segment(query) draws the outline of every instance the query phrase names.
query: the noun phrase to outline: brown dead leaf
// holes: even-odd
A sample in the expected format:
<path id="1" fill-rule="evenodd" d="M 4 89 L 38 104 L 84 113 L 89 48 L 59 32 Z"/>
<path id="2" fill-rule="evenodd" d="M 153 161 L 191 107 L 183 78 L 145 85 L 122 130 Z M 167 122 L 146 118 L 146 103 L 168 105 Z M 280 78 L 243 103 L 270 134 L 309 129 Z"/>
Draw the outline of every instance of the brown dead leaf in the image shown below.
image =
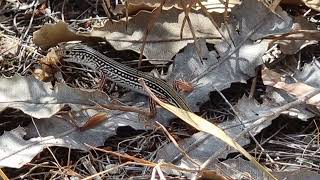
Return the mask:
<path id="1" fill-rule="evenodd" d="M 179 91 L 189 93 L 193 91 L 194 89 L 194 85 L 190 82 L 182 80 L 175 80 L 174 83 L 174 87 Z"/>
<path id="2" fill-rule="evenodd" d="M 152 18 L 154 12 L 148 12 L 144 11 L 129 19 L 128 24 L 125 19 L 116 22 L 114 21 L 109 21 L 101 28 L 96 28 L 90 33 L 76 33 L 69 29 L 67 24 L 61 21 L 55 24 L 49 24 L 45 25 L 39 30 L 34 33 L 33 41 L 38 46 L 44 49 L 55 46 L 59 43 L 69 41 L 95 41 L 103 39 L 111 43 L 117 50 L 126 50 L 130 49 L 140 53 L 140 49 L 143 42 L 142 38 L 145 32 L 147 25 Z M 182 9 L 173 8 L 167 11 L 163 11 L 156 19 L 153 27 L 147 37 L 146 44 L 144 51 L 145 56 L 150 59 L 156 59 L 165 60 L 172 59 L 173 56 L 189 43 L 194 41 L 188 24 L 183 25 L 185 15 Z M 193 11 L 188 14 L 197 38 L 205 38 L 209 42 L 213 43 L 218 41 L 221 37 L 218 31 L 208 18 L 199 11 Z M 214 16 L 216 22 L 222 22 L 222 16 Z M 151 61 L 156 64 L 160 63 L 156 61 Z M 180 33 L 183 32 L 181 41 Z"/>
<path id="3" fill-rule="evenodd" d="M 310 93 L 313 92 L 318 89 L 301 82 L 299 82 L 288 84 L 290 83 L 285 82 L 285 78 L 283 77 L 278 73 L 270 69 L 266 68 L 262 70 L 262 79 L 264 84 L 270 86 L 280 89 L 281 89 L 287 92 L 292 95 L 296 96 L 297 98 L 301 98 Z M 318 94 L 307 101 L 308 104 L 314 105 L 320 108 L 320 94 Z"/>
<path id="4" fill-rule="evenodd" d="M 228 178 L 222 176 L 217 173 L 216 171 L 212 170 L 204 170 L 200 171 L 198 176 L 198 180 L 228 180 Z"/>
<path id="5" fill-rule="evenodd" d="M 59 69 L 58 66 L 60 57 L 58 56 L 54 50 L 55 49 L 51 49 L 47 55 L 39 60 L 39 62 L 41 65 L 41 69 L 36 69 L 34 72 L 36 76 L 37 79 L 47 82 L 52 80 L 55 73 L 60 70 Z"/>
<path id="6" fill-rule="evenodd" d="M 82 41 L 87 41 L 91 39 L 92 39 L 92 37 L 77 33 L 74 32 L 68 28 L 68 24 L 67 24 L 62 21 L 57 22 L 59 23 L 53 24 L 48 24 L 44 25 L 41 29 L 33 33 L 33 41 L 35 44 L 43 49 L 47 49 L 51 47 L 56 46 L 58 43 L 70 41 L 77 41 L 75 40 Z"/>
<path id="7" fill-rule="evenodd" d="M 187 23 L 183 27 L 183 31 L 181 29 L 185 16 L 183 10 L 173 8 L 167 11 L 162 11 L 155 21 L 153 27 L 149 33 L 146 42 L 144 53 L 145 56 L 150 59 L 172 59 L 173 56 L 189 43 L 193 41 L 193 37 Z M 93 30 L 90 36 L 102 37 L 111 43 L 116 49 L 121 50 L 130 49 L 140 53 L 140 49 L 143 42 L 142 39 L 147 26 L 152 18 L 154 12 L 146 12 L 144 11 L 129 19 L 128 23 L 124 20 L 116 22 L 107 22 L 104 27 Z M 195 30 L 195 34 L 197 38 L 206 38 L 208 42 L 216 42 L 221 36 L 217 30 L 207 17 L 198 11 L 192 11 L 188 14 L 192 24 L 192 25 Z M 180 32 L 184 32 L 182 36 L 183 40 L 180 37 Z M 160 62 L 153 61 L 151 62 L 159 64 Z"/>
<path id="8" fill-rule="evenodd" d="M 107 116 L 108 114 L 104 112 L 101 112 L 97 114 L 90 118 L 84 125 L 79 128 L 81 130 L 79 131 L 84 131 L 95 127 L 107 119 Z"/>

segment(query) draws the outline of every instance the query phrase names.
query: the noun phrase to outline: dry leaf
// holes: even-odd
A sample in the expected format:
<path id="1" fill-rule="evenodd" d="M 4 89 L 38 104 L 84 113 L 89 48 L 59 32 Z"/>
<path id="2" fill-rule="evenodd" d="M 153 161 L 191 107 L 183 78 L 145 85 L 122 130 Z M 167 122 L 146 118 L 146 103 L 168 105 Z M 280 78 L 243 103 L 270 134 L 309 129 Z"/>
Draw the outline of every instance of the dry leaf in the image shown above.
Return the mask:
<path id="1" fill-rule="evenodd" d="M 283 37 L 283 40 L 275 41 L 279 44 L 281 52 L 285 54 L 295 54 L 300 50 L 308 45 L 317 43 L 319 39 L 320 35 L 320 33 L 313 24 L 308 21 L 303 17 L 297 17 L 294 19 L 294 23 L 292 27 L 290 32 L 284 34 L 279 37 L 276 37 L 274 41 L 277 39 L 282 39 Z"/>
<path id="2" fill-rule="evenodd" d="M 98 113 L 89 119 L 88 120 L 84 125 L 80 127 L 80 131 L 84 131 L 92 128 L 95 127 L 107 119 L 107 116 L 108 114 L 104 112 L 99 112 L 101 113 Z"/>
<path id="3" fill-rule="evenodd" d="M 52 116 L 58 112 L 65 104 L 71 104 L 96 105 L 92 102 L 102 103 L 101 104 L 109 102 L 109 97 L 105 93 L 91 90 L 86 91 L 69 87 L 67 85 L 58 83 L 53 87 L 51 83 L 45 83 L 36 79 L 32 76 L 21 77 L 17 75 L 10 78 L 0 78 L 0 84 L 3 86 L 0 90 L 0 109 L 1 111 L 9 107 L 22 110 L 25 113 L 33 117 L 38 118 L 48 118 Z"/>
<path id="4" fill-rule="evenodd" d="M 200 172 L 197 179 L 200 180 L 228 180 L 228 179 L 220 175 L 215 171 L 211 170 L 204 170 L 200 171 Z"/>
<path id="5" fill-rule="evenodd" d="M 194 89 L 194 85 L 190 82 L 182 80 L 176 80 L 172 83 L 174 83 L 174 87 L 179 91 L 189 93 L 193 91 Z"/>
<path id="6" fill-rule="evenodd" d="M 128 3 L 127 10 L 129 15 L 133 15 L 141 11 L 142 10 L 149 10 L 149 11 L 155 8 L 160 6 L 161 0 L 128 0 L 127 3 Z M 224 12 L 225 9 L 224 4 L 221 0 L 208 0 L 206 1 L 202 1 L 201 3 L 206 7 L 209 12 L 216 12 L 220 13 Z M 166 0 L 163 7 L 166 11 L 167 10 L 173 7 L 177 8 L 182 9 L 181 0 Z M 240 0 L 229 0 L 228 3 L 228 10 L 229 12 L 233 6 L 240 4 Z M 183 2 L 189 6 L 190 2 L 196 2 L 193 0 L 186 0 Z M 198 4 L 193 4 L 193 8 L 197 10 L 201 9 L 200 8 Z M 123 14 L 125 14 L 125 10 L 123 7 Z"/>
<path id="7" fill-rule="evenodd" d="M 67 24 L 62 21 L 57 22 L 59 23 L 53 24 L 47 24 L 41 27 L 41 29 L 34 32 L 33 35 L 33 40 L 34 44 L 42 48 L 43 49 L 47 49 L 51 47 L 56 46 L 58 43 L 70 41 L 74 41 L 78 40 L 79 41 L 83 41 L 90 40 L 90 37 L 88 37 L 84 35 L 80 35 L 76 33 L 69 29 Z"/>
<path id="8" fill-rule="evenodd" d="M 231 13 L 238 21 L 239 30 L 241 34 L 250 34 L 255 28 L 254 34 L 250 35 L 250 39 L 254 40 L 258 40 L 267 36 L 270 35 L 282 34 L 290 31 L 293 23 L 291 17 L 284 11 L 280 7 L 276 8 L 275 12 L 272 12 L 271 9 L 264 5 L 261 1 L 253 0 L 247 0 L 242 2 L 242 4 L 234 8 Z M 256 30 L 256 26 L 260 24 L 262 25 L 258 28 Z"/>
<path id="9" fill-rule="evenodd" d="M 150 59 L 162 59 L 167 60 L 172 58 L 181 49 L 186 46 L 188 42 L 193 42 L 191 31 L 187 24 L 184 24 L 182 38 L 185 40 L 181 40 L 180 35 L 181 29 L 185 16 L 183 10 L 173 8 L 167 11 L 162 11 L 160 15 L 155 20 L 154 25 L 148 35 L 146 45 L 144 51 L 145 56 Z M 103 28 L 97 28 L 91 32 L 91 36 L 102 37 L 109 42 L 118 50 L 130 49 L 140 53 L 140 49 L 143 42 L 142 40 L 147 26 L 153 18 L 154 12 L 141 12 L 132 18 L 131 17 L 127 23 L 125 19 L 117 22 L 112 22 L 108 21 Z M 218 32 L 209 19 L 198 11 L 191 11 L 189 14 L 190 19 L 195 30 L 195 34 L 198 38 L 202 37 L 207 39 L 207 41 L 212 43 L 217 41 L 221 37 Z M 152 61 L 152 63 L 159 63 L 161 62 Z"/>
<path id="10" fill-rule="evenodd" d="M 41 64 L 41 69 L 37 69 L 33 72 L 36 74 L 37 79 L 46 82 L 52 81 L 55 73 L 59 71 L 58 64 L 59 66 L 59 60 L 60 58 L 56 53 L 54 49 L 51 49 L 47 55 L 39 60 L 40 66 Z"/>
<path id="11" fill-rule="evenodd" d="M 308 94 L 318 89 L 308 85 L 303 83 L 304 82 L 287 83 L 283 77 L 278 73 L 269 69 L 266 68 L 262 70 L 262 76 L 263 82 L 265 85 L 272 86 L 276 88 L 281 89 L 292 95 L 296 96 L 297 98 L 301 98 Z M 320 107 L 320 94 L 318 94 L 307 101 L 308 104 L 316 105 L 319 109 Z"/>

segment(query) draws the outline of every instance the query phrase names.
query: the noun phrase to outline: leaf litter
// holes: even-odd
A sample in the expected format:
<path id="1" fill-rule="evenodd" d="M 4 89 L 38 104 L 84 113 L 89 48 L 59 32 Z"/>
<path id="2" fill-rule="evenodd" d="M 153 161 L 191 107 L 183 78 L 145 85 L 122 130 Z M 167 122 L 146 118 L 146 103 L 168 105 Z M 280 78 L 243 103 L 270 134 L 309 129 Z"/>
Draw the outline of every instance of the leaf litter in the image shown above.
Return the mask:
<path id="1" fill-rule="evenodd" d="M 65 68 L 59 69 L 63 62 L 55 64 L 59 68 L 52 72 L 49 66 L 40 65 L 37 61 L 47 49 L 67 41 L 79 40 L 83 43 L 107 41 L 114 48 L 113 52 L 128 50 L 143 54 L 152 67 L 168 66 L 164 62 L 174 59 L 168 70 L 168 74 L 164 76 L 170 84 L 177 81 L 188 82 L 193 86 L 191 92 L 182 92 L 194 112 L 203 112 L 204 104 L 214 102 L 215 97 L 211 96 L 212 92 L 224 92 L 233 87 L 233 83 L 246 83 L 261 73 L 264 89 L 261 96 L 252 96 L 262 84 L 252 85 L 250 92 L 240 95 L 239 99 L 228 102 L 228 98 L 224 97 L 229 119 L 221 122 L 217 125 L 242 146 L 249 145 L 254 141 L 257 149 L 267 157 L 263 160 L 272 170 L 291 169 L 276 162 L 276 157 L 272 156 L 274 149 L 269 153 L 258 142 L 255 138 L 262 134 L 276 122 L 270 123 L 281 114 L 308 122 L 314 119 L 318 113 L 318 98 L 313 94 L 318 92 L 318 62 L 316 52 L 311 62 L 301 58 L 301 53 L 311 45 L 317 46 L 318 33 L 315 25 L 302 16 L 295 18 L 276 4 L 268 8 L 268 4 L 251 0 L 247 0 L 238 5 L 232 6 L 223 14 L 210 11 L 215 23 L 219 22 L 219 26 L 214 26 L 208 17 L 199 7 L 188 12 L 192 27 L 187 22 L 183 6 L 175 1 L 166 2 L 159 15 L 154 9 L 162 2 L 128 1 L 128 6 L 118 5 L 108 11 L 126 13 L 124 8 L 129 7 L 130 17 L 115 20 L 99 19 L 92 16 L 80 22 L 81 16 L 75 20 L 71 18 L 65 22 L 59 21 L 57 16 L 51 14 L 47 17 L 57 23 L 45 24 L 41 22 L 42 28 L 37 27 L 21 36 L 23 45 L 13 42 L 8 43 L 7 39 L 16 39 L 8 21 L 0 23 L 5 35 L 1 34 L 1 47 L 2 72 L 0 98 L 2 111 L 9 108 L 21 110 L 24 114 L 33 118 L 33 123 L 7 131 L 0 138 L 1 147 L 0 166 L 6 167 L 22 168 L 41 152 L 51 146 L 60 146 L 88 151 L 90 146 L 107 146 L 111 138 L 124 132 L 117 131 L 118 127 L 128 126 L 133 127 L 135 131 L 141 129 L 149 132 L 156 127 L 155 121 L 160 122 L 168 127 L 174 115 L 163 109 L 158 108 L 157 116 L 145 123 L 144 118 L 138 113 L 107 109 L 103 105 L 113 106 L 110 96 L 94 86 L 97 78 L 95 74 L 81 67 L 70 68 L 76 73 L 65 76 Z M 182 139 L 177 135 L 184 132 L 180 126 L 176 136 L 178 143 L 197 164 L 190 163 L 172 143 L 163 143 L 154 150 L 154 161 L 173 162 L 175 166 L 174 171 L 162 170 L 167 175 L 179 176 L 181 172 L 191 178 L 196 176 L 194 172 L 181 171 L 181 168 L 197 169 L 203 167 L 214 169 L 224 163 L 212 160 L 219 158 L 226 158 L 237 151 L 231 150 L 220 151 L 226 147 L 221 141 L 200 131 L 193 133 Z M 114 90 L 108 90 L 109 95 L 114 96 L 128 105 L 140 108 L 139 113 L 146 109 L 147 97 L 130 91 L 121 97 L 121 87 Z M 252 170 L 247 161 L 240 160 L 244 165 L 234 164 L 239 172 L 249 171 L 254 178 L 261 179 L 266 174 L 259 174 L 260 170 Z M 276 43 L 280 46 L 281 58 L 273 57 L 268 49 Z M 22 18 L 13 17 L 21 23 L 11 26 L 19 32 L 25 31 L 20 26 L 28 26 Z M 306 158 L 302 155 L 300 163 L 304 164 L 315 160 Z M 101 12 L 102 5 L 97 4 L 92 14 Z M 226 177 L 232 177 L 232 172 L 219 172 Z M 131 145 L 121 150 L 132 153 Z M 10 8 L 24 10 L 10 2 Z M 78 26 L 85 21 L 85 32 Z M 145 42 L 144 39 L 148 24 L 150 28 Z M 271 63 L 266 61 L 264 57 L 276 59 Z M 36 79 L 34 75 L 43 80 L 50 81 L 45 83 Z M 140 151 L 143 146 L 139 142 L 136 146 Z M 95 169 L 90 177 L 99 175 Z M 314 143 L 310 134 L 308 143 Z M 140 48 L 144 42 L 146 44 L 142 52 Z M 308 11 L 303 15 L 314 16 Z M 120 141 L 116 150 L 121 151 Z M 29 40 L 33 31 L 33 43 Z M 70 12 L 64 11 L 67 19 Z M 32 9 L 37 6 L 25 6 Z M 75 79 L 78 73 L 81 78 Z M 206 115 L 210 112 L 207 106 Z M 89 120 L 97 121 L 91 124 Z M 287 2 L 282 3 L 285 8 Z M 68 4 L 64 8 L 71 8 Z M 102 12 L 107 13 L 105 7 Z M 24 76 L 12 75 L 16 73 Z M 101 173 L 107 169 L 100 169 Z M 209 10 L 210 6 L 204 3 Z M 91 4 L 89 9 L 95 7 Z M 317 6 L 311 5 L 315 10 Z M 227 22 L 225 16 L 229 15 Z M 245 132 L 251 134 L 241 135 Z M 211 47 L 208 43 L 215 44 Z M 39 23 L 38 19 L 33 22 Z"/>

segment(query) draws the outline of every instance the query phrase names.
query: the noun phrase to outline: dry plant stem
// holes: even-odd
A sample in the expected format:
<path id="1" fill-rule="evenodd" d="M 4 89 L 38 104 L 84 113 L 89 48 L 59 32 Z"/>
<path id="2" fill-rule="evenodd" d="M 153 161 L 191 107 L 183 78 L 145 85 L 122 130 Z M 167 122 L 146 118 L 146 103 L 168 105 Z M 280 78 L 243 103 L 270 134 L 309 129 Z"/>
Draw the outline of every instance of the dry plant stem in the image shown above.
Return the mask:
<path id="1" fill-rule="evenodd" d="M 106 170 L 105 170 L 93 175 L 85 177 L 86 178 L 82 178 L 82 180 L 90 180 L 96 178 L 98 176 L 103 175 L 111 171 L 114 171 L 122 167 L 129 165 L 139 165 L 143 166 L 146 165 L 142 163 L 126 162 L 122 164 L 115 167 L 110 168 Z"/>
<path id="2" fill-rule="evenodd" d="M 207 134 L 204 135 L 200 137 L 194 142 L 191 142 L 193 143 L 189 145 L 184 151 L 186 153 L 190 152 L 192 150 L 201 143 L 203 142 L 212 136 L 213 135 Z M 181 160 L 182 159 L 184 155 L 183 153 L 179 153 L 175 158 L 174 156 L 174 159 L 170 161 L 170 162 L 174 164 Z"/>
<path id="3" fill-rule="evenodd" d="M 68 168 L 70 165 L 71 151 L 71 145 L 69 145 L 68 152 L 67 165 Z"/>
<path id="4" fill-rule="evenodd" d="M 9 179 L 6 175 L 2 170 L 1 168 L 0 170 L 0 177 L 4 180 L 9 180 Z"/>
<path id="5" fill-rule="evenodd" d="M 150 19 L 146 29 L 143 37 L 143 41 L 140 52 L 138 67 L 138 70 L 141 66 L 141 62 L 143 57 L 143 54 L 146 43 L 147 38 L 149 33 L 153 27 L 155 23 L 156 18 L 159 16 L 162 10 L 164 4 L 166 0 L 161 0 L 160 6 L 155 9 L 154 12 L 155 12 Z"/>
<path id="6" fill-rule="evenodd" d="M 24 40 L 28 33 L 32 25 L 36 10 L 37 6 L 38 6 L 39 2 L 40 1 L 36 0 L 34 2 L 33 12 L 29 22 L 29 24 L 24 34 L 21 38 L 21 40 Z"/>
<path id="7" fill-rule="evenodd" d="M 272 44 L 279 40 L 316 40 L 320 39 L 320 32 L 317 30 L 296 30 L 280 35 L 273 35 L 263 38 L 266 39 L 270 39 L 273 40 L 269 43 Z M 297 36 L 293 36 L 296 35 L 297 33 Z M 289 36 L 292 35 L 292 37 Z"/>
<path id="8" fill-rule="evenodd" d="M 316 136 L 310 140 L 310 141 L 306 146 L 302 153 L 301 157 L 304 157 L 305 152 L 306 154 L 307 148 L 311 145 L 313 144 L 311 143 L 315 142 L 313 141 L 317 139 L 317 144 L 319 147 L 319 129 L 315 121 L 314 123 L 317 129 L 316 132 L 317 130 L 317 136 Z M 320 152 L 320 149 L 317 150 L 317 151 L 312 154 L 315 155 L 319 150 Z M 301 161 L 300 165 L 302 163 Z"/>
<path id="9" fill-rule="evenodd" d="M 127 28 L 128 26 L 128 15 L 129 17 L 128 12 L 128 1 L 125 1 L 125 8 L 126 22 L 126 26 L 125 24 L 126 31 L 129 29 Z"/>
<path id="10" fill-rule="evenodd" d="M 301 165 L 290 163 L 276 162 L 274 162 L 278 165 L 287 166 L 301 169 L 305 169 L 310 168 L 303 165 Z M 319 166 L 316 168 L 311 168 L 311 170 L 318 171 L 319 170 Z M 267 166 L 269 163 L 266 163 Z M 287 169 L 283 169 L 284 171 Z"/>
<path id="11" fill-rule="evenodd" d="M 252 99 L 253 98 L 256 87 L 258 74 L 258 69 L 256 72 L 256 75 L 253 79 L 251 86 L 249 95 L 249 99 Z"/>
<path id="12" fill-rule="evenodd" d="M 13 25 L 15 29 L 15 30 L 17 33 L 17 34 L 21 35 L 21 32 L 18 27 L 17 22 L 17 17 L 23 13 L 18 13 L 14 16 L 13 21 Z"/>
<path id="13" fill-rule="evenodd" d="M 317 145 L 320 145 L 320 131 L 318 126 L 315 121 L 314 123 L 316 127 L 317 135 Z"/>
<path id="14" fill-rule="evenodd" d="M 66 6 L 66 1 L 69 1 L 67 0 L 63 0 L 62 6 L 61 9 L 61 19 L 64 23 L 65 21 L 64 14 L 65 4 Z"/>
<path id="15" fill-rule="evenodd" d="M 117 110 L 127 112 L 135 112 L 141 114 L 145 116 L 150 117 L 150 111 L 148 110 L 143 109 L 131 106 L 127 106 L 115 104 L 99 104 L 99 106 L 112 110 Z"/>
<path id="16" fill-rule="evenodd" d="M 229 0 L 225 0 L 227 1 L 224 3 L 225 8 L 224 9 L 224 17 L 223 15 L 225 25 L 227 25 L 228 21 L 228 10 Z"/>
<path id="17" fill-rule="evenodd" d="M 60 171 L 61 168 L 61 164 L 60 166 L 59 162 L 50 148 L 51 147 L 46 146 L 47 150 L 49 151 L 56 163 Z M 39 137 L 42 138 L 42 137 L 35 122 L 33 118 L 31 118 L 33 124 L 36 130 Z"/>
<path id="18" fill-rule="evenodd" d="M 260 143 L 261 145 L 262 146 L 271 139 L 275 136 L 283 129 L 288 125 L 284 125 L 282 126 L 272 135 L 266 139 L 262 142 Z M 271 163 L 274 163 L 274 168 L 275 166 L 276 170 L 279 170 L 280 172 L 280 167 L 274 162 L 276 161 L 271 161 Z M 266 153 L 266 155 L 270 160 L 271 158 L 269 155 L 269 154 Z M 264 149 L 263 151 L 265 151 Z"/>
<path id="19" fill-rule="evenodd" d="M 81 158 L 81 163 L 87 171 L 91 174 L 97 174 L 97 172 L 93 165 L 91 163 L 88 159 L 83 158 L 82 160 Z M 99 176 L 95 176 L 95 178 L 93 179 L 97 180 L 101 180 L 103 179 Z"/>
<path id="20" fill-rule="evenodd" d="M 105 14 L 106 12 L 107 17 L 109 17 L 109 19 L 112 23 L 112 17 L 110 13 L 109 8 L 111 7 L 110 2 L 109 0 L 102 0 L 102 6 L 104 10 Z"/>
<path id="21" fill-rule="evenodd" d="M 7 32 L 9 36 L 10 35 L 14 35 L 15 33 L 15 32 L 11 30 L 7 27 L 3 26 L 5 25 L 0 24 L 0 28 Z"/>
<path id="22" fill-rule="evenodd" d="M 300 104 L 304 104 L 307 100 L 320 93 L 320 89 L 316 91 L 312 92 L 303 97 L 296 100 L 292 102 L 286 104 L 277 108 L 273 108 L 275 109 L 269 113 L 271 114 L 258 119 L 253 125 L 244 130 L 244 131 L 235 137 L 234 140 L 236 141 L 241 137 L 248 133 L 251 130 L 255 128 L 261 124 L 268 121 L 271 121 L 276 118 L 284 111 Z M 226 150 L 228 146 L 224 146 L 221 150 L 212 155 L 207 161 L 202 164 L 200 169 L 202 170 L 206 168 L 214 159 Z"/>
<path id="23" fill-rule="evenodd" d="M 191 3 L 188 8 L 187 6 L 186 8 L 186 3 L 185 5 L 184 0 L 180 0 L 182 6 L 184 11 L 185 16 L 183 21 L 182 24 L 180 33 L 180 37 L 181 39 L 183 35 L 183 31 L 185 24 L 186 20 L 188 23 L 188 25 L 193 38 L 196 49 L 196 51 L 198 55 L 200 61 L 202 64 L 202 58 L 201 53 L 200 46 L 197 40 L 197 38 L 195 34 L 195 32 L 190 19 L 188 13 L 189 15 L 189 13 L 191 9 Z"/>
<path id="24" fill-rule="evenodd" d="M 27 179 L 28 176 L 31 175 L 32 172 L 38 168 L 44 167 L 42 166 L 49 163 L 47 162 L 43 162 L 45 163 L 37 164 L 33 165 L 32 163 L 33 167 L 32 167 L 27 171 L 29 172 L 24 173 L 24 174 L 19 176 L 19 179 Z M 54 168 L 53 167 L 50 167 L 50 168 Z M 54 167 L 55 168 L 56 168 L 58 167 Z"/>
<path id="25" fill-rule="evenodd" d="M 209 19 L 219 33 L 224 40 L 229 44 L 230 43 L 226 40 L 228 39 L 221 30 L 218 25 L 214 20 L 211 15 L 208 11 L 206 7 L 201 3 L 201 0 L 195 0 L 193 1 L 197 1 L 198 5 L 199 4 L 201 9 Z M 224 21 L 226 26 L 229 38 L 231 39 L 230 32 L 230 31 L 227 25 L 227 21 Z M 225 5 L 226 10 L 225 11 L 227 12 L 228 7 L 226 6 Z M 227 1 L 228 3 L 228 0 Z"/>
<path id="26" fill-rule="evenodd" d="M 218 67 L 227 60 L 238 50 L 242 47 L 242 46 L 256 31 L 257 30 L 266 22 L 264 22 L 268 17 L 268 15 L 266 15 L 258 24 L 254 26 L 254 27 L 240 43 L 235 47 L 234 48 L 229 54 L 225 56 L 218 60 L 220 61 L 214 65 L 210 67 L 202 73 L 197 76 L 197 77 L 192 80 L 192 83 L 196 84 L 196 82 Z M 268 14 L 270 14 L 269 12 Z"/>
<path id="27" fill-rule="evenodd" d="M 157 122 L 156 122 L 163 130 L 165 133 L 169 138 L 175 146 L 181 153 L 182 154 L 190 161 L 196 166 L 199 167 L 199 164 L 192 159 L 179 145 L 176 141 L 167 130 L 163 125 Z"/>
<path id="28" fill-rule="evenodd" d="M 164 39 L 154 40 L 136 40 L 120 39 L 114 39 L 104 38 L 105 41 L 124 42 L 137 43 L 154 43 L 169 42 L 173 42 L 186 41 L 193 40 L 193 38 L 179 38 L 181 37 L 177 38 Z M 204 36 L 201 38 L 206 39 L 215 39 L 217 40 L 222 38 L 217 36 L 216 37 L 214 36 Z"/>
<path id="29" fill-rule="evenodd" d="M 229 24 L 228 19 L 228 10 L 229 0 L 226 0 L 225 5 L 224 15 L 223 19 L 225 24 L 226 31 L 227 29 L 228 36 L 233 46 L 234 48 L 235 46 L 235 44 L 233 39 L 232 38 L 230 29 L 228 25 Z"/>
<path id="30" fill-rule="evenodd" d="M 155 117 L 156 115 L 156 103 L 151 99 L 153 98 L 150 98 L 148 99 L 149 103 L 149 110 L 148 117 L 151 118 Z"/>
<path id="31" fill-rule="evenodd" d="M 162 165 L 161 161 L 160 163 L 156 165 L 153 169 L 152 173 L 151 180 L 157 180 L 156 175 L 156 171 L 158 173 L 159 177 L 160 180 L 166 180 L 166 179 L 161 169 L 161 163 Z"/>
<path id="32" fill-rule="evenodd" d="M 72 170 L 68 169 L 63 169 L 66 170 L 62 172 L 54 171 L 55 170 L 50 171 L 51 174 L 55 173 L 54 174 L 51 178 L 52 179 L 58 179 L 60 178 L 56 178 L 54 177 L 59 175 L 63 177 L 73 176 L 74 177 L 78 177 L 78 179 L 82 179 L 84 177 L 76 173 Z M 60 179 L 62 179 L 61 177 Z M 65 179 L 67 179 L 66 177 Z"/>

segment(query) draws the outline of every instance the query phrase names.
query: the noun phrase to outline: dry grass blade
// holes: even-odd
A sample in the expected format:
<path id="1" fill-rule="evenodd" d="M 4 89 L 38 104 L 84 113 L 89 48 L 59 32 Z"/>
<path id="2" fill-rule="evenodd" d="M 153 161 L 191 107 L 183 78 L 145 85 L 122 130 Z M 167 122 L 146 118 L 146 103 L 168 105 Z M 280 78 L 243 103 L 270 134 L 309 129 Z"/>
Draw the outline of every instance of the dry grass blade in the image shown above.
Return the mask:
<path id="1" fill-rule="evenodd" d="M 254 157 L 253 157 L 240 145 L 231 138 L 221 129 L 213 124 L 191 112 L 186 111 L 169 104 L 163 102 L 157 98 L 145 84 L 142 78 L 138 81 L 142 84 L 144 88 L 153 100 L 154 100 L 161 106 L 169 111 L 173 113 L 181 119 L 195 128 L 200 131 L 202 131 L 210 134 L 213 135 L 226 143 L 237 150 L 247 158 L 254 164 L 262 171 L 269 175 L 272 179 L 276 179 L 268 170 L 257 162 Z"/>
<path id="2" fill-rule="evenodd" d="M 1 168 L 0 170 L 0 177 L 4 180 L 9 180 L 9 179 L 6 175 L 2 170 Z"/>

